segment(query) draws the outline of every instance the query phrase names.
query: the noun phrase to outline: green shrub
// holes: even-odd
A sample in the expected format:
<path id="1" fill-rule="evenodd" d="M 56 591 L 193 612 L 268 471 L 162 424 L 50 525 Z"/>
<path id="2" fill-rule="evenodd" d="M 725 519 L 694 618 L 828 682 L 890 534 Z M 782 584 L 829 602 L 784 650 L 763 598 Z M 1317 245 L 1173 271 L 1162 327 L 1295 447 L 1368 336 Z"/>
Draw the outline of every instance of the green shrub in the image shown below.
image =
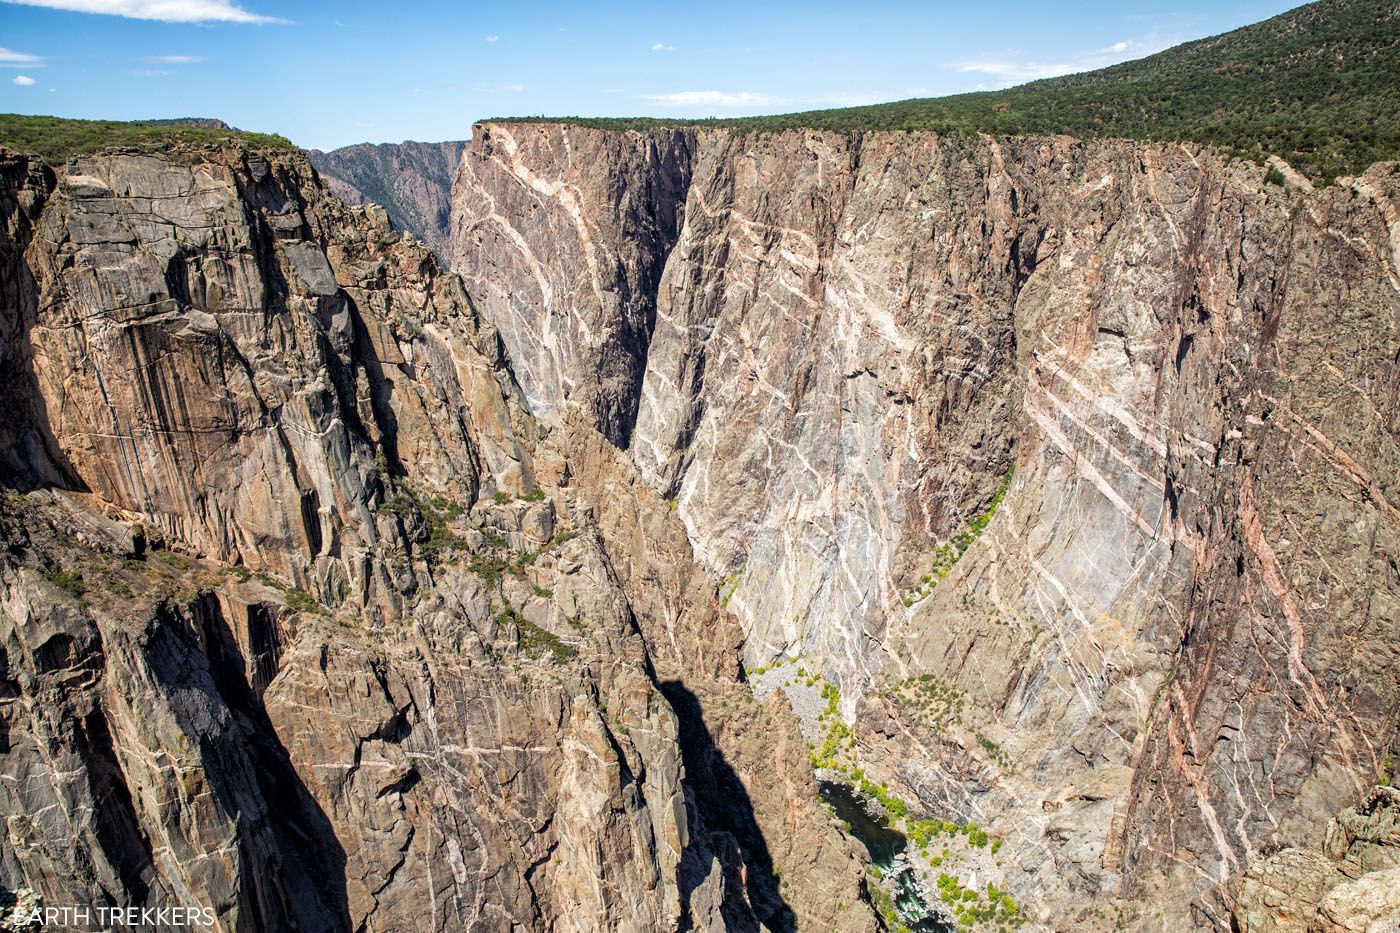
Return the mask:
<path id="1" fill-rule="evenodd" d="M 47 579 L 56 586 L 74 597 L 81 597 L 87 592 L 87 587 L 82 575 L 75 571 L 68 571 L 57 568 L 53 568 L 44 573 Z"/>
<path id="2" fill-rule="evenodd" d="M 320 605 L 310 593 L 298 588 L 289 588 L 284 591 L 285 602 L 288 608 L 296 612 L 305 613 L 317 612 L 321 609 Z"/>
<path id="3" fill-rule="evenodd" d="M 408 517 L 419 513 L 418 502 L 410 495 L 402 492 L 396 494 L 383 502 L 378 507 L 377 511 L 402 517 Z"/>
<path id="4" fill-rule="evenodd" d="M 507 568 L 506 562 L 496 555 L 473 553 L 468 559 L 467 570 L 480 577 L 488 584 L 493 584 L 497 582 Z"/>
<path id="5" fill-rule="evenodd" d="M 577 649 L 569 645 L 552 633 L 525 619 L 512 609 L 502 611 L 502 621 L 514 621 L 518 634 L 518 646 L 522 653 L 530 653 L 545 650 L 549 652 L 555 664 L 560 664 L 577 655 Z"/>

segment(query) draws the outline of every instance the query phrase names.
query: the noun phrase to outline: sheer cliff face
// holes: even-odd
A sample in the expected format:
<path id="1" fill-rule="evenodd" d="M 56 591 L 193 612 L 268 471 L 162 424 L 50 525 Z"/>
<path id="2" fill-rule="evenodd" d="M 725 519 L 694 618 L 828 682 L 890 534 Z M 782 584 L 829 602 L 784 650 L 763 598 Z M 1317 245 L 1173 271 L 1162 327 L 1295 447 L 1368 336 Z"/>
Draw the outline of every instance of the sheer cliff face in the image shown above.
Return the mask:
<path id="1" fill-rule="evenodd" d="M 975 820 L 1006 836 L 1006 882 L 1053 923 L 1111 924 L 1102 895 L 1128 895 L 1144 924 L 1161 917 L 1224 924 L 1241 869 L 1279 846 L 1315 844 L 1332 814 L 1356 802 L 1396 751 L 1400 622 L 1400 445 L 1400 218 L 1393 166 L 1313 192 L 1301 178 L 1266 186 L 1263 169 L 1192 147 L 1044 139 L 959 141 L 918 134 L 740 136 L 722 129 L 622 135 L 555 124 L 479 126 L 454 186 L 453 260 L 512 354 L 525 396 L 539 410 L 577 402 L 631 458 L 651 488 L 675 502 L 697 556 L 742 624 L 750 664 L 799 653 L 841 682 L 866 767 L 938 817 Z M 959 715 L 937 716 L 911 700 L 910 677 L 939 684 L 961 699 Z M 1016 474 L 984 533 L 979 520 L 1012 466 Z"/>
<path id="2" fill-rule="evenodd" d="M 821 811 L 799 733 L 780 708 L 760 708 L 736 682 L 740 628 L 718 605 L 675 515 L 585 418 L 541 424 L 525 410 L 494 330 L 480 320 L 456 277 L 441 273 L 426 248 L 398 238 L 379 209 L 351 209 L 327 193 L 302 157 L 185 148 L 158 156 L 128 152 L 76 159 L 59 169 L 0 152 L 0 388 L 6 408 L 0 525 L 0 808 L 7 820 L 0 883 L 54 905 L 209 906 L 223 929 L 637 930 L 821 924 L 836 914 L 843 930 L 873 930 L 853 852 Z"/>
<path id="3" fill-rule="evenodd" d="M 679 229 L 689 178 L 691 136 L 680 131 L 647 135 L 595 134 L 579 139 L 587 148 L 573 152 L 574 134 L 479 127 L 454 180 L 451 261 L 480 303 L 511 323 L 500 330 L 527 401 L 536 413 L 552 413 L 576 399 L 591 413 L 599 430 L 617 445 L 625 445 L 636 420 L 649 339 L 655 325 L 658 282 Z"/>

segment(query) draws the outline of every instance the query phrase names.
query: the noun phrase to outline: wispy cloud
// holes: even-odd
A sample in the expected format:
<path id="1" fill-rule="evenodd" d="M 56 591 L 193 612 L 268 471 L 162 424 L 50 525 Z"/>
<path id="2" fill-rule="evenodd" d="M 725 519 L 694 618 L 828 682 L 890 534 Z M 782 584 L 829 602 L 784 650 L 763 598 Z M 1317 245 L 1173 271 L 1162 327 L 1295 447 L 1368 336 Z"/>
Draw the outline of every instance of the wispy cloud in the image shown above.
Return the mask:
<path id="1" fill-rule="evenodd" d="M 12 84 L 23 87 L 31 86 L 36 83 L 35 79 L 26 75 L 17 75 L 12 80 Z"/>
<path id="2" fill-rule="evenodd" d="M 1014 53 L 1006 53 L 958 63 L 954 66 L 960 72 L 987 75 L 996 78 L 1001 88 L 1030 81 L 1093 70 L 1152 53 L 1167 47 L 1171 43 L 1155 43 L 1132 39 L 1126 39 L 1078 57 L 1054 62 L 1042 62 L 1021 58 Z"/>
<path id="3" fill-rule="evenodd" d="M 492 34 L 485 37 L 484 42 L 492 44 L 499 42 L 500 36 L 496 34 Z"/>
<path id="4" fill-rule="evenodd" d="M 650 47 L 650 51 L 655 52 L 673 52 L 677 50 L 675 46 L 662 43 L 655 43 Z"/>
<path id="5" fill-rule="evenodd" d="M 1008 84 L 1014 84 L 1086 70 L 1071 63 L 1041 63 L 1034 61 L 993 60 L 963 62 L 957 66 L 957 70 L 964 73 L 973 73 L 990 75 Z"/>
<path id="6" fill-rule="evenodd" d="M 858 106 L 928 94 L 926 88 L 905 88 L 896 91 L 874 92 L 837 92 L 808 96 L 790 96 L 748 91 L 735 92 L 712 90 L 697 90 L 639 95 L 638 99 L 662 107 L 687 108 L 695 112 L 710 115 L 724 115 L 724 112 L 763 109 L 775 110 L 780 109 L 790 110 Z"/>
<path id="7" fill-rule="evenodd" d="M 477 84 L 474 89 L 479 92 L 496 93 L 523 93 L 526 87 L 522 84 L 516 83 L 510 84 Z"/>
<path id="8" fill-rule="evenodd" d="M 711 108 L 717 107 L 728 108 L 750 108 L 776 106 L 786 102 L 786 98 L 766 94 L 749 92 L 726 92 L 714 90 L 696 90 L 642 95 L 640 99 L 663 106 Z"/>
<path id="9" fill-rule="evenodd" d="M 184 55 L 161 55 L 157 56 L 147 56 L 142 60 L 157 64 L 189 64 L 202 62 L 206 60 L 204 56 Z"/>
<path id="10" fill-rule="evenodd" d="M 1103 54 L 1112 55 L 1128 53 L 1141 54 L 1146 53 L 1154 48 L 1148 43 L 1130 39 L 1116 42 L 1102 49 L 1097 50 L 1097 54 Z"/>
<path id="11" fill-rule="evenodd" d="M 141 69 L 132 73 L 138 77 L 159 78 L 169 76 L 170 72 L 167 70 L 151 68 L 153 69 Z"/>
<path id="12" fill-rule="evenodd" d="M 42 57 L 5 48 L 0 47 L 0 67 L 9 68 L 44 68 L 44 61 Z"/>
<path id="13" fill-rule="evenodd" d="M 6 3 L 33 6 L 73 12 L 112 15 L 128 18 L 176 23 L 202 23 L 219 22 L 253 24 L 287 24 L 287 20 L 248 11 L 230 0 L 0 0 Z"/>

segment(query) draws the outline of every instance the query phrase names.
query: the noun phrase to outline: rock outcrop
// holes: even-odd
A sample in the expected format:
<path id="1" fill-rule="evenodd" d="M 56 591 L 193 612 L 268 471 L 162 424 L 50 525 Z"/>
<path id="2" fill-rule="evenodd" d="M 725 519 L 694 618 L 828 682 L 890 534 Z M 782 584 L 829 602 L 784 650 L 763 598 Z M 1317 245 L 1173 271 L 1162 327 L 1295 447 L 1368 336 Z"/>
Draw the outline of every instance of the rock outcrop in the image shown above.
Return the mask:
<path id="1" fill-rule="evenodd" d="M 219 930 L 592 930 L 875 929 L 855 851 L 820 809 L 802 741 L 780 711 L 760 709 L 738 682 L 739 624 L 718 606 L 676 515 L 587 423 L 538 421 L 525 408 L 496 333 L 425 247 L 395 234 L 382 210 L 345 207 L 299 155 L 233 148 L 111 152 L 52 167 L 6 152 L 0 160 L 1 390 L 4 394 L 0 579 L 0 886 L 47 905 L 208 908 Z"/>
<path id="2" fill-rule="evenodd" d="M 439 256 L 445 256 L 450 234 L 450 191 L 461 155 L 466 145 L 463 141 L 428 143 L 407 141 L 397 144 L 355 144 L 330 151 L 308 150 L 308 158 L 334 193 L 351 205 L 379 204 L 386 210 L 396 229 L 409 232 L 425 243 Z"/>
<path id="3" fill-rule="evenodd" d="M 1243 876 L 1234 909 L 1235 926 L 1243 933 L 1276 933 L 1313 930 L 1334 933 L 1345 931 L 1383 931 L 1400 928 L 1400 793 L 1389 786 L 1376 787 L 1358 807 L 1348 808 L 1329 824 L 1321 847 L 1313 849 L 1287 848 L 1251 865 Z"/>
<path id="4" fill-rule="evenodd" d="M 928 815 L 986 826 L 1006 839 L 1000 870 L 1031 916 L 1057 928 L 1228 926 L 1234 879 L 1271 850 L 1316 845 L 1330 815 L 1358 801 L 1396 755 L 1400 627 L 1400 436 L 1400 186 L 1391 164 L 1315 191 L 1296 174 L 1270 185 L 1263 169 L 1196 146 L 1047 138 L 963 139 L 916 133 L 743 132 L 697 128 L 619 133 L 559 124 L 492 123 L 477 127 L 454 186 L 452 261 L 503 340 L 533 411 L 581 406 L 656 492 L 674 502 L 697 558 L 742 626 L 748 664 L 799 655 L 839 685 L 864 766 Z"/>

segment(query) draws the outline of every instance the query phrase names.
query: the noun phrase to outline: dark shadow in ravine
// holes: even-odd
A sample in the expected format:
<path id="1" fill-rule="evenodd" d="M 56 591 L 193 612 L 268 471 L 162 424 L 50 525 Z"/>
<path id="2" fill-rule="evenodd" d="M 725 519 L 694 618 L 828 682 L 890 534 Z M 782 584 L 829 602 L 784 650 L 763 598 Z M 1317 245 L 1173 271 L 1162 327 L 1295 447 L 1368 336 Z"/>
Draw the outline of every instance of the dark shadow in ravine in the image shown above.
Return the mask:
<path id="1" fill-rule="evenodd" d="M 147 664 L 167 692 L 172 712 L 189 737 L 198 743 L 210 788 L 225 813 L 237 823 L 238 868 L 237 929 L 250 931 L 311 930 L 333 933 L 350 930 L 345 871 L 346 855 L 327 816 L 297 774 L 263 707 L 259 685 L 247 681 L 247 663 L 216 598 L 205 594 L 183 611 L 162 607 L 143 648 Z M 263 669 L 256 676 L 260 680 L 276 672 Z"/>
<path id="2" fill-rule="evenodd" d="M 741 931 L 758 928 L 754 918 L 775 933 L 786 933 L 795 929 L 795 915 L 783 897 L 771 855 L 745 786 L 712 739 L 699 699 L 681 681 L 666 681 L 659 685 L 679 718 L 681 747 L 689 799 L 697 811 L 700 832 L 694 834 L 684 860 L 701 871 L 682 872 L 681 893 L 682 905 L 688 909 L 692 895 L 708 877 L 708 871 L 715 857 L 724 869 L 742 869 L 749 903 L 736 905 L 727 898 L 723 910 L 726 929 Z M 743 866 L 726 865 L 727 834 L 736 843 Z M 734 892 L 740 885 L 725 884 L 727 890 Z"/>

